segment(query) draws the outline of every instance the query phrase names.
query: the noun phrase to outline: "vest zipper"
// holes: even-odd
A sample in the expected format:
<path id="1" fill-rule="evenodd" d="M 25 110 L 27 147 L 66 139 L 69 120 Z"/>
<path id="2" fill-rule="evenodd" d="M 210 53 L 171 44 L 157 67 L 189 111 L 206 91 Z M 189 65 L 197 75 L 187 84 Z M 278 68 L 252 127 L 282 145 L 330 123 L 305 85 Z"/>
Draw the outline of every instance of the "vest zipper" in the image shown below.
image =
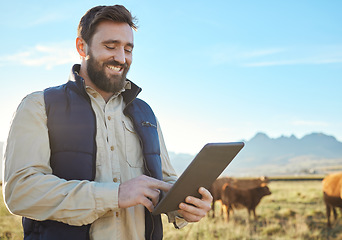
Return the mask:
<path id="1" fill-rule="evenodd" d="M 149 240 L 153 240 L 153 233 L 155 228 L 154 219 L 151 212 L 149 212 L 150 217 L 152 221 L 152 229 Z M 150 177 L 152 175 L 147 166 L 146 161 L 144 155 L 145 154 L 142 154 L 143 156 L 143 161 L 145 169 L 147 172 Z M 141 139 L 138 133 L 137 135 L 142 149 L 142 153 L 143 153 L 143 144 Z M 132 122 L 134 123 L 134 122 L 131 116 L 128 114 L 126 115 L 125 113 L 125 115 L 129 117 Z M 126 106 L 127 108 L 127 105 Z M 146 225 L 146 222 L 145 223 Z M 146 230 L 146 227 L 145 228 Z"/>
<path id="2" fill-rule="evenodd" d="M 154 219 L 151 212 L 149 212 L 150 216 L 152 220 L 152 230 L 150 236 L 150 240 L 153 240 L 153 235 L 155 227 L 154 220 Z"/>

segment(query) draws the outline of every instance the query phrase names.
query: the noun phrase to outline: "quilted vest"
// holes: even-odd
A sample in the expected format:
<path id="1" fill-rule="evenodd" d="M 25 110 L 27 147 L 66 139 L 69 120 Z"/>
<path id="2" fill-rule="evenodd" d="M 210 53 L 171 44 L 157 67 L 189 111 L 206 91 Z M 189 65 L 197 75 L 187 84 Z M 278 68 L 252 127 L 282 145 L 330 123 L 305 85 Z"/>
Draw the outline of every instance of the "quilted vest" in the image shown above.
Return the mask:
<path id="1" fill-rule="evenodd" d="M 80 65 L 74 65 L 70 80 L 65 84 L 44 90 L 44 96 L 51 152 L 50 163 L 54 175 L 67 180 L 85 180 L 94 181 L 96 172 L 96 117 L 91 105 L 91 101 L 84 87 L 83 80 L 77 73 L 79 70 Z M 149 176 L 162 180 L 162 174 L 159 142 L 156 119 L 152 110 L 148 104 L 136 97 L 142 89 L 131 83 L 132 88 L 122 93 L 126 106 L 123 113 L 132 119 L 134 127 L 141 141 L 145 165 L 144 173 Z M 41 221 L 37 221 L 23 217 L 24 240 L 89 240 L 89 233 L 90 225 L 74 226 L 51 220 Z M 145 238 L 151 240 L 158 240 L 163 238 L 163 232 L 161 219 L 160 215 L 154 216 L 145 207 Z"/>

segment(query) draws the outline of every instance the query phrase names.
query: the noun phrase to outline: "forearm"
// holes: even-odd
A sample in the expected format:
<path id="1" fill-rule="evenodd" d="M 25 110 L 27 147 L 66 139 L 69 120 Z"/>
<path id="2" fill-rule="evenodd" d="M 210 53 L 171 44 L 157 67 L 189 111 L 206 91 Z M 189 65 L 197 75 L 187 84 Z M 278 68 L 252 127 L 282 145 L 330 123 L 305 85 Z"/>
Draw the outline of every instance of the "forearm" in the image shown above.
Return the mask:
<path id="1" fill-rule="evenodd" d="M 82 225 L 91 223 L 104 214 L 109 211 L 117 208 L 118 184 L 112 183 L 100 183 L 85 181 L 68 181 L 58 178 L 53 175 L 40 173 L 37 169 L 32 168 L 28 168 L 20 171 L 5 181 L 4 188 L 4 194 L 6 203 L 11 212 L 18 215 L 40 220 L 55 220 L 74 225 Z"/>

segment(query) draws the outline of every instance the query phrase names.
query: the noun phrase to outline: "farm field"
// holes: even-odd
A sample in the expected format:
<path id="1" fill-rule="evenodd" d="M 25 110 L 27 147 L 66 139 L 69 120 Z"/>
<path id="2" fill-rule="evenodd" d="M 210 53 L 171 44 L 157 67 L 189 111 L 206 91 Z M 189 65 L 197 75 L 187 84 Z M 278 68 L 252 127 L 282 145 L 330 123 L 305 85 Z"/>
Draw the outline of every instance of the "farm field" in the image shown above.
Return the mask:
<path id="1" fill-rule="evenodd" d="M 332 229 L 328 230 L 326 226 L 326 214 L 325 207 L 322 196 L 321 181 L 272 181 L 268 184 L 272 194 L 263 198 L 255 210 L 258 216 L 257 222 L 252 219 L 248 221 L 247 209 L 236 210 L 228 223 L 227 223 L 223 217 L 217 217 L 214 219 L 207 217 L 198 223 L 190 224 L 183 229 L 177 230 L 173 228 L 170 224 L 164 224 L 164 239 L 168 240 L 179 239 L 189 240 L 202 239 L 208 240 L 212 239 L 229 240 L 262 240 L 266 239 L 283 240 L 293 239 L 312 240 L 326 239 L 333 240 L 342 239 L 342 223 L 340 215 L 336 223 L 334 223 Z M 219 216 L 219 206 L 215 215 Z M 221 205 L 218 201 L 216 204 Z"/>
<path id="2" fill-rule="evenodd" d="M 228 240 L 256 240 L 273 239 L 277 240 L 300 239 L 306 240 L 323 239 L 335 240 L 342 239 L 342 229 L 341 212 L 337 221 L 333 223 L 332 229 L 327 229 L 326 222 L 325 208 L 322 197 L 321 185 L 321 181 L 272 181 L 268 184 L 272 194 L 263 198 L 256 209 L 258 218 L 255 222 L 253 218 L 248 222 L 248 217 L 247 210 L 243 209 L 235 211 L 229 222 L 226 222 L 225 217 L 221 217 L 218 206 L 215 219 L 206 216 L 200 223 L 193 223 L 182 229 L 178 230 L 174 228 L 172 224 L 168 224 L 166 216 L 163 215 L 164 229 L 164 240 L 176 240 L 180 239 L 193 240 L 209 240 L 213 239 Z M 1 195 L 0 214 L 0 240 L 7 239 L 17 240 L 22 239 L 21 218 L 9 214 L 5 207 Z M 220 205 L 219 201 L 215 204 Z"/>

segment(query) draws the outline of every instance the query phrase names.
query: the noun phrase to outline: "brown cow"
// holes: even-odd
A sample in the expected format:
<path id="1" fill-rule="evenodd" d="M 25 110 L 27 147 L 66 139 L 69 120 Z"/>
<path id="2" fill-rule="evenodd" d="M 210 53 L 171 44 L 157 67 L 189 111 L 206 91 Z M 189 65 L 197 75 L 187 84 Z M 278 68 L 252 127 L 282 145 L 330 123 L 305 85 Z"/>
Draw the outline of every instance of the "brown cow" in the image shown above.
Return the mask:
<path id="1" fill-rule="evenodd" d="M 259 178 L 240 179 L 229 177 L 223 177 L 216 179 L 209 190 L 211 193 L 213 197 L 212 212 L 212 217 L 215 217 L 215 202 L 219 200 L 221 200 L 222 190 L 223 185 L 227 183 L 231 185 L 230 186 L 241 189 L 249 189 L 254 188 L 260 186 L 266 186 L 269 181 L 268 177 L 263 176 Z M 222 207 L 221 209 L 221 215 L 222 213 Z"/>
<path id="2" fill-rule="evenodd" d="M 231 183 L 233 180 L 232 178 L 228 177 L 224 177 L 216 179 L 212 185 L 209 190 L 212 195 L 213 199 L 212 204 L 212 217 L 215 217 L 215 202 L 219 200 L 221 200 L 221 194 L 223 185 L 227 183 Z M 222 207 L 221 209 L 221 215 L 222 213 Z"/>
<path id="3" fill-rule="evenodd" d="M 341 190 L 342 184 L 342 173 L 335 173 L 327 176 L 323 179 L 322 184 L 323 192 L 323 196 L 326 207 L 327 223 L 327 225 L 330 229 L 331 225 L 330 218 L 331 211 L 333 211 L 335 221 L 337 218 L 337 213 L 335 209 L 335 207 L 337 207 L 342 208 L 342 194 Z"/>
<path id="4" fill-rule="evenodd" d="M 233 207 L 238 208 L 242 205 L 242 206 L 247 208 L 249 217 L 250 217 L 251 211 L 253 212 L 254 217 L 255 221 L 257 217 L 255 211 L 256 206 L 257 206 L 263 197 L 272 194 L 267 186 L 262 186 L 256 187 L 249 189 L 240 189 L 233 187 L 228 184 L 224 184 L 222 190 L 222 197 L 221 195 L 222 204 L 226 206 L 227 210 L 227 222 L 229 219 L 230 211 L 233 210 Z"/>

